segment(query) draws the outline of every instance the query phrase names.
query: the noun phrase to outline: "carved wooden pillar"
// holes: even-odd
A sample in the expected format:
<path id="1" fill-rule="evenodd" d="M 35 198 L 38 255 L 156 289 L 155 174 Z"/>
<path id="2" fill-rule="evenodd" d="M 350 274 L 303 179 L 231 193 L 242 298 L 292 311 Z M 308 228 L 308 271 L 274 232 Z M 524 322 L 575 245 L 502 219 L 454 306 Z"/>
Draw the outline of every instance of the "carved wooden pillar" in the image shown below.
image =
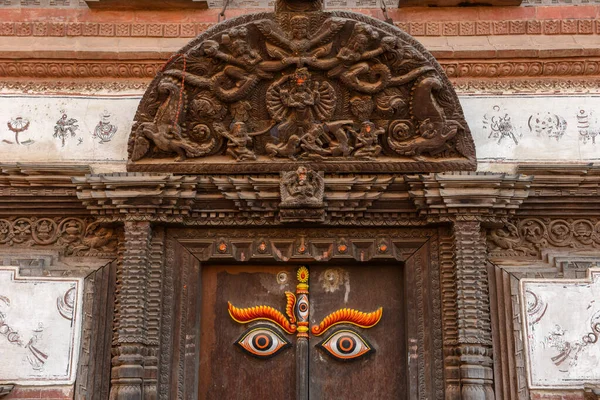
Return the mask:
<path id="1" fill-rule="evenodd" d="M 454 236 L 449 231 L 443 231 L 440 235 L 440 270 L 442 302 L 443 328 L 444 373 L 446 382 L 445 393 L 445 400 L 461 400 L 460 374 L 460 356 L 458 348 L 457 299 L 457 291 L 455 279 L 456 273 L 454 258 Z"/>
<path id="2" fill-rule="evenodd" d="M 492 341 L 488 279 L 485 259 L 486 255 L 486 248 L 485 239 L 479 221 L 455 221 L 453 228 L 455 244 L 455 255 L 458 335 L 455 355 L 459 355 L 460 365 L 460 398 L 464 400 L 494 400 L 493 382 Z"/>
<path id="3" fill-rule="evenodd" d="M 148 355 L 147 320 L 147 288 L 150 271 L 149 264 L 151 249 L 151 226 L 149 222 L 136 222 L 126 221 L 124 228 L 124 242 L 121 247 L 121 258 L 117 274 L 117 282 L 115 318 L 115 335 L 113 339 L 113 356 L 112 363 L 110 400 L 126 400 L 151 399 L 156 398 L 156 389 L 154 384 L 154 395 L 146 388 L 144 383 L 147 372 L 144 368 L 146 359 Z"/>

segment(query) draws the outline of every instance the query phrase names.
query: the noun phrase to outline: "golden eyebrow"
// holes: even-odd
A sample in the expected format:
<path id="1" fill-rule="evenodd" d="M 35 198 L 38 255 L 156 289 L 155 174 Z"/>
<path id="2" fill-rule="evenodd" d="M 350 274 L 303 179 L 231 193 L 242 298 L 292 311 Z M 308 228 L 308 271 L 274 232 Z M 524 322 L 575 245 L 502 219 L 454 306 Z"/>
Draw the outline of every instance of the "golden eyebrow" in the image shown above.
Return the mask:
<path id="1" fill-rule="evenodd" d="M 281 312 L 272 307 L 263 305 L 247 308 L 238 308 L 234 306 L 228 301 L 228 310 L 231 317 L 234 321 L 243 324 L 258 320 L 266 320 L 276 324 L 286 331 L 287 333 L 291 334 L 295 333 L 297 329 L 296 325 L 291 324 Z"/>
<path id="2" fill-rule="evenodd" d="M 345 323 L 355 325 L 364 328 L 370 328 L 376 325 L 380 320 L 382 316 L 383 308 L 381 307 L 373 312 L 367 313 L 352 309 L 346 308 L 335 311 L 324 318 L 318 326 L 312 326 L 311 331 L 314 335 L 319 336 L 334 325 Z"/>

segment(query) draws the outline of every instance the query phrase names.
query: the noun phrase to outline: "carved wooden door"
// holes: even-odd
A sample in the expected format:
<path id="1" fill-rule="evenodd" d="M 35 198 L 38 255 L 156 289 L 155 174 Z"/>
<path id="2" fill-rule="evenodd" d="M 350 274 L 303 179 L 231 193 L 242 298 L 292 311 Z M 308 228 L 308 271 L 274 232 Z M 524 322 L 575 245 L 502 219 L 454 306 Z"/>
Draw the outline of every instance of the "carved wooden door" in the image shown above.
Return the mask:
<path id="1" fill-rule="evenodd" d="M 360 400 L 371 398 L 382 400 L 407 398 L 407 346 L 405 334 L 405 306 L 402 265 L 397 264 L 349 266 L 310 265 L 305 268 L 291 265 L 277 266 L 208 266 L 202 268 L 201 285 L 200 386 L 200 399 L 337 399 Z"/>

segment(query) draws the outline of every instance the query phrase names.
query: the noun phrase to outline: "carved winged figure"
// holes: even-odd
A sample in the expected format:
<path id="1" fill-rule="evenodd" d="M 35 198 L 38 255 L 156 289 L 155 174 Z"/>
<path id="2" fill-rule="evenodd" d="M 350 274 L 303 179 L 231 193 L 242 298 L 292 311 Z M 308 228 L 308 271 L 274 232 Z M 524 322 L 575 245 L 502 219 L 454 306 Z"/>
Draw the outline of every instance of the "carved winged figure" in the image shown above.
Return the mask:
<path id="1" fill-rule="evenodd" d="M 343 20 L 336 18 L 328 18 L 312 36 L 309 31 L 310 25 L 310 19 L 304 15 L 295 15 L 290 20 L 290 32 L 288 36 L 273 20 L 264 20 L 256 23 L 257 27 L 267 39 L 266 45 L 267 51 L 271 57 L 282 61 L 278 63 L 270 63 L 271 70 L 280 70 L 295 63 L 299 68 L 310 60 L 313 61 L 328 54 L 331 50 L 332 46 L 331 42 L 316 48 L 315 47 L 323 44 L 331 40 L 338 31 L 342 29 L 345 23 Z"/>
<path id="2" fill-rule="evenodd" d="M 499 229 L 491 230 L 487 238 L 496 246 L 500 249 L 522 253 L 526 255 L 536 255 L 537 253 L 535 249 L 531 244 L 524 242 L 516 226 L 510 223 L 506 223 L 506 229 Z"/>

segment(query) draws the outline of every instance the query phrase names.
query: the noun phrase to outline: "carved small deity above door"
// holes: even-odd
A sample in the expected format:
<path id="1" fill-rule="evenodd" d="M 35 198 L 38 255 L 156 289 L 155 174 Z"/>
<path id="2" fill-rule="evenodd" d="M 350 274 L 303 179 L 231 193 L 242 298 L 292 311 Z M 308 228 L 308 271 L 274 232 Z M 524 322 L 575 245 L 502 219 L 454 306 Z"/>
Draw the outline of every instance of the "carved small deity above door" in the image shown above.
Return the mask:
<path id="1" fill-rule="evenodd" d="M 201 35 L 172 57 L 152 83 L 140 104 L 129 142 L 129 169 L 194 173 L 213 172 L 275 172 L 295 169 L 301 163 L 309 162 L 320 170 L 356 172 L 463 170 L 475 168 L 475 149 L 456 94 L 438 64 L 428 52 L 408 35 L 391 25 L 354 13 L 320 11 L 321 2 L 281 1 L 276 4 L 277 12 L 243 16 L 220 24 Z"/>

